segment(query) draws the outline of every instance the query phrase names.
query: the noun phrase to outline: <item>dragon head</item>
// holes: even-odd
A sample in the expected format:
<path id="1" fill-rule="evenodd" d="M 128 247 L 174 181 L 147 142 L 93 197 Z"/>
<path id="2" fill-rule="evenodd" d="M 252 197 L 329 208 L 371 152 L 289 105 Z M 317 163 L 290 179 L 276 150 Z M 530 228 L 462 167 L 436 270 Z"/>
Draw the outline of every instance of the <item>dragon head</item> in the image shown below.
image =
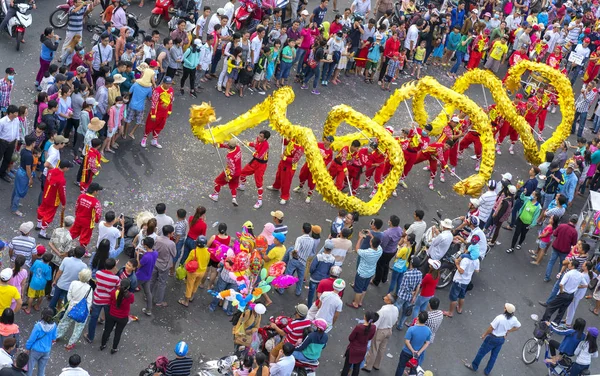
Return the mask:
<path id="1" fill-rule="evenodd" d="M 195 136 L 201 139 L 203 138 L 204 128 L 209 124 L 217 121 L 214 108 L 212 107 L 210 103 L 202 102 L 202 105 L 193 105 L 190 110 L 190 122 L 193 132 Z"/>

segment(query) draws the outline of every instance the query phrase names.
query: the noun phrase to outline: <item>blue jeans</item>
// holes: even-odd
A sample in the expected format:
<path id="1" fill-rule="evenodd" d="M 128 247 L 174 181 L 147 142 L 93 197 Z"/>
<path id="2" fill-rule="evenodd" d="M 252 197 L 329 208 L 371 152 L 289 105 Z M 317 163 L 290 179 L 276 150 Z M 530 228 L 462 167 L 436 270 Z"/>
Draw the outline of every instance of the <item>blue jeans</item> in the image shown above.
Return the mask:
<path id="1" fill-rule="evenodd" d="M 580 376 L 582 371 L 585 370 L 589 369 L 589 365 L 581 365 L 575 362 L 572 366 L 570 370 L 570 376 Z"/>
<path id="2" fill-rule="evenodd" d="M 546 304 L 549 304 L 551 300 L 552 300 L 558 295 L 560 288 L 560 279 L 561 278 L 557 279 L 550 294 L 550 295 L 546 301 Z"/>
<path id="3" fill-rule="evenodd" d="M 214 291 L 219 292 L 226 290 L 231 289 L 237 290 L 237 284 L 233 283 L 229 283 L 222 279 L 220 275 L 219 275 Z M 216 297 L 214 297 L 209 306 L 209 310 L 214 311 L 219 303 L 220 299 Z M 227 315 L 231 315 L 233 310 L 233 306 L 230 301 L 227 307 L 226 311 Z"/>
<path id="4" fill-rule="evenodd" d="M 298 63 L 297 64 L 296 71 L 298 74 L 302 71 L 302 66 L 304 61 L 305 55 L 306 57 L 307 50 L 299 48 L 298 48 L 296 52 L 296 58 L 293 63 L 294 64 Z"/>
<path id="5" fill-rule="evenodd" d="M 333 73 L 337 64 L 337 63 L 332 62 L 330 63 L 325 63 L 323 64 L 323 68 L 321 76 L 321 81 L 329 81 L 329 80 Z"/>
<path id="6" fill-rule="evenodd" d="M 183 247 L 184 247 L 185 241 L 185 239 L 180 239 L 176 244 L 176 255 L 177 256 L 173 257 L 173 265 L 176 265 L 178 261 L 181 256 Z"/>
<path id="7" fill-rule="evenodd" d="M 34 376 L 34 368 L 37 364 L 37 376 L 45 376 L 45 369 L 50 357 L 50 352 L 39 352 L 31 349 L 29 356 L 30 356 L 28 364 L 28 371 L 27 376 Z"/>
<path id="8" fill-rule="evenodd" d="M 313 301 L 317 287 L 318 287 L 319 282 L 316 282 L 310 281 L 309 284 L 308 296 L 307 301 L 307 306 L 310 308 L 313 302 Z"/>
<path id="9" fill-rule="evenodd" d="M 583 65 L 581 66 L 577 65 L 573 67 L 569 78 L 570 80 L 571 85 L 575 85 L 574 84 L 577 78 L 578 77 Z"/>
<path id="10" fill-rule="evenodd" d="M 292 276 L 295 272 L 298 279 L 297 283 L 296 281 L 295 294 L 296 296 L 300 296 L 302 292 L 303 283 L 304 275 L 306 267 L 306 264 L 299 260 L 293 258 L 289 258 L 286 269 L 285 274 Z M 278 289 L 278 291 L 281 295 L 283 293 L 284 289 Z"/>
<path id="11" fill-rule="evenodd" d="M 62 133 L 66 126 L 67 122 L 67 120 L 59 120 L 59 129 L 57 130 L 57 134 L 62 134 Z"/>
<path id="12" fill-rule="evenodd" d="M 404 322 L 407 317 L 404 313 L 405 309 L 410 305 L 410 300 L 407 300 L 397 299 L 395 303 L 396 306 L 399 310 L 400 319 L 397 324 L 397 328 L 398 330 L 402 330 L 403 328 Z"/>
<path id="13" fill-rule="evenodd" d="M 424 297 L 420 295 L 419 295 L 416 300 L 415 305 L 413 309 L 412 320 L 414 320 L 418 315 L 421 311 L 426 311 L 428 304 L 429 300 L 433 297 Z"/>
<path id="14" fill-rule="evenodd" d="M 461 64 L 463 64 L 463 60 L 465 55 L 465 53 L 457 50 L 455 55 L 456 57 L 456 61 L 453 67 L 451 68 L 450 73 L 456 74 Z"/>
<path id="15" fill-rule="evenodd" d="M 548 193 L 542 192 L 543 202 L 543 209 L 547 210 L 550 204 L 556 195 L 556 193 Z"/>
<path id="16" fill-rule="evenodd" d="M 598 133 L 598 132 L 600 129 L 600 116 L 596 116 L 594 120 L 594 128 L 593 133 Z"/>
<path id="17" fill-rule="evenodd" d="M 294 350 L 293 355 L 296 361 L 305 362 L 314 362 L 315 360 L 307 358 L 301 351 L 295 351 Z"/>
<path id="18" fill-rule="evenodd" d="M 98 305 L 93 303 L 91 307 L 90 314 L 90 320 L 88 326 L 88 331 L 87 335 L 90 340 L 93 341 L 95 337 L 95 333 L 98 319 L 102 310 L 104 310 L 105 318 L 109 316 L 109 305 Z"/>
<path id="19" fill-rule="evenodd" d="M 289 63 L 282 61 L 281 61 L 280 65 L 280 69 L 276 76 L 277 79 L 287 79 L 291 70 L 293 63 L 294 62 Z"/>
<path id="20" fill-rule="evenodd" d="M 489 374 L 493 367 L 500 351 L 505 341 L 505 337 L 496 337 L 490 334 L 486 337 L 481 345 L 477 354 L 475 358 L 472 362 L 472 366 L 474 370 L 477 370 L 481 361 L 485 355 L 489 352 L 491 352 L 490 358 L 484 370 L 484 374 Z"/>
<path id="21" fill-rule="evenodd" d="M 576 111 L 571 130 L 571 134 L 574 134 L 577 130 L 577 137 L 582 137 L 583 132 L 585 127 L 585 123 L 587 118 L 587 112 L 580 112 Z M 576 125 L 579 120 L 579 126 L 577 129 L 577 125 Z"/>
<path id="22" fill-rule="evenodd" d="M 56 307 L 59 301 L 60 299 L 61 301 L 62 298 L 63 304 L 66 299 L 68 290 L 65 290 L 61 289 L 57 286 L 55 286 L 53 295 L 49 305 L 49 307 L 56 311 Z"/>
<path id="23" fill-rule="evenodd" d="M 184 241 L 183 254 L 182 258 L 180 260 L 180 264 L 183 264 L 189 255 L 189 254 L 193 248 L 194 250 L 196 246 L 195 239 L 191 239 L 188 235 Z"/>
<path id="24" fill-rule="evenodd" d="M 403 273 L 402 273 L 392 270 L 389 289 L 388 288 L 388 293 L 398 294 L 397 293 L 398 291 L 403 278 Z"/>
<path id="25" fill-rule="evenodd" d="M 316 68 L 311 68 L 307 66 L 307 68 L 304 80 L 304 85 L 307 85 L 310 81 L 314 74 L 313 89 L 317 88 L 320 71 L 320 65 L 318 62 Z"/>
<path id="26" fill-rule="evenodd" d="M 514 201 L 514 204 L 512 209 L 511 216 L 510 227 L 515 227 L 517 215 L 519 211 L 523 205 L 524 204 L 523 200 L 519 199 L 518 199 Z"/>
<path id="27" fill-rule="evenodd" d="M 549 280 L 551 277 L 552 272 L 554 265 L 558 259 L 560 260 L 559 267 L 559 271 L 562 266 L 562 264 L 565 259 L 567 255 L 567 254 L 559 252 L 556 249 L 552 248 L 552 254 L 547 266 L 545 275 L 545 279 Z"/>

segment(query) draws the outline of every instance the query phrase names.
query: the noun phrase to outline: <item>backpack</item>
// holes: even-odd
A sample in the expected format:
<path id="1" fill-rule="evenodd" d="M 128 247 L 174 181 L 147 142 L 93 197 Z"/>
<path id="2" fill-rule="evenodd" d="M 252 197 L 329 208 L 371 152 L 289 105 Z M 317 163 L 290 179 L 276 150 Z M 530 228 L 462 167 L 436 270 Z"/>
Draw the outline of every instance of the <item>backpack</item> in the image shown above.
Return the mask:
<path id="1" fill-rule="evenodd" d="M 241 318 L 242 312 L 238 310 L 232 315 L 231 320 L 230 320 L 233 326 L 236 326 Z"/>
<path id="2" fill-rule="evenodd" d="M 162 373 L 166 372 L 166 368 L 169 362 L 167 358 L 163 356 L 159 356 L 156 360 L 155 362 L 151 363 L 143 370 L 139 373 L 139 376 L 153 376 L 157 373 L 164 374 Z"/>

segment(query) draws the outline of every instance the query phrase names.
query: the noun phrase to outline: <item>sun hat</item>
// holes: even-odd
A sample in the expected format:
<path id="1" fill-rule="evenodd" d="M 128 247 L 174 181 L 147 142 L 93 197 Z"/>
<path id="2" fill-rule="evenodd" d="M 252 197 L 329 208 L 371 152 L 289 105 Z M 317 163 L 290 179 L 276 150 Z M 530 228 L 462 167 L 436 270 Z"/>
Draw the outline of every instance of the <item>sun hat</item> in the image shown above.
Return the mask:
<path id="1" fill-rule="evenodd" d="M 89 124 L 88 125 L 88 129 L 94 131 L 98 131 L 104 127 L 105 123 L 105 121 L 98 119 L 100 118 L 95 117 L 91 119 Z"/>
<path id="2" fill-rule="evenodd" d="M 443 220 L 442 220 L 440 224 L 442 228 L 445 228 L 450 229 L 454 228 L 453 223 L 452 225 L 452 220 L 451 220 L 447 218 Z"/>
<path id="3" fill-rule="evenodd" d="M 116 74 L 112 76 L 115 84 L 120 84 L 124 82 L 125 82 L 126 79 L 120 74 Z"/>
<path id="4" fill-rule="evenodd" d="M 504 306 L 507 313 L 514 313 L 516 309 L 514 305 L 510 303 L 505 303 L 505 306 Z"/>

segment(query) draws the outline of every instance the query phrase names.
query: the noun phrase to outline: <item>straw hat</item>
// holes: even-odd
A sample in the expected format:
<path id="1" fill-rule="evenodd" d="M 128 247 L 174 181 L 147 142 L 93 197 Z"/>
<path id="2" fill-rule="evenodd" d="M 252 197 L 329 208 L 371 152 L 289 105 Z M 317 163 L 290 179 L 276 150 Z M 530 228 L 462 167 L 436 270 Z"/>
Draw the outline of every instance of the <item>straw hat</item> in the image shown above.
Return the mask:
<path id="1" fill-rule="evenodd" d="M 149 68 L 148 64 L 144 62 L 141 62 L 136 68 L 136 70 L 140 72 L 144 72 L 145 70 Z"/>
<path id="2" fill-rule="evenodd" d="M 143 73 L 142 77 L 135 81 L 139 84 L 144 87 L 151 87 L 152 85 L 152 79 L 154 78 L 155 74 L 154 70 L 153 70 L 149 68 L 143 71 Z"/>
<path id="3" fill-rule="evenodd" d="M 120 74 L 116 74 L 112 76 L 115 84 L 120 84 L 124 82 L 125 82 L 126 79 Z"/>
<path id="4" fill-rule="evenodd" d="M 88 129 L 94 131 L 98 131 L 104 127 L 105 123 L 105 121 L 98 119 L 100 118 L 95 117 L 91 119 L 89 124 L 88 125 Z"/>

